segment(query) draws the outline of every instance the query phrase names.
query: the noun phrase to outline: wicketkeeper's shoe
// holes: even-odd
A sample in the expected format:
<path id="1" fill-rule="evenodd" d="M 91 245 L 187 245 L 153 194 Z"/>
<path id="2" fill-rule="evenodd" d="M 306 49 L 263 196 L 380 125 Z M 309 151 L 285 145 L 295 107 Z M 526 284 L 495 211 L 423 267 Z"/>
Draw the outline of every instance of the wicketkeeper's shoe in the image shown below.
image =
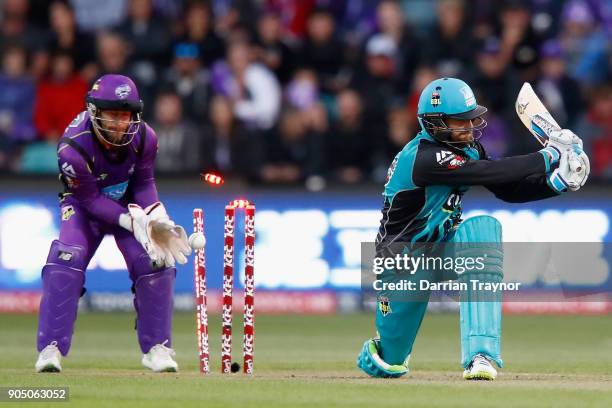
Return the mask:
<path id="1" fill-rule="evenodd" d="M 483 355 L 477 354 L 473 359 L 469 366 L 465 369 L 463 374 L 463 378 L 467 380 L 494 380 L 497 376 L 497 370 L 494 368 L 489 359 L 488 359 Z"/>
<path id="2" fill-rule="evenodd" d="M 155 372 L 178 372 L 178 365 L 174 359 L 175 353 L 173 349 L 165 346 L 167 339 L 164 343 L 153 346 L 148 353 L 143 355 L 142 362 L 143 365 Z"/>
<path id="3" fill-rule="evenodd" d="M 57 346 L 57 342 L 53 341 L 43 349 L 40 353 L 37 361 L 35 365 L 36 372 L 61 372 L 61 367 L 60 362 L 61 358 L 61 354 Z"/>

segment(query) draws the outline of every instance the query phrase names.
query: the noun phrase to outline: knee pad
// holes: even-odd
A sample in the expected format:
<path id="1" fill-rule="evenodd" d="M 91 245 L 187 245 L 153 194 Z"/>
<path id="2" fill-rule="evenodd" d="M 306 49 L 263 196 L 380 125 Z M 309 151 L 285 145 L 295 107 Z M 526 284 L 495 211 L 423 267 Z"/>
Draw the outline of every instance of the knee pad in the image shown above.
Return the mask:
<path id="1" fill-rule="evenodd" d="M 84 286 L 85 276 L 84 271 L 87 261 L 83 247 L 67 245 L 57 240 L 52 243 L 47 262 L 42 271 L 43 293 L 40 304 L 37 346 L 39 351 L 53 341 L 57 341 L 59 350 L 64 356 L 69 350 L 78 308 L 78 299 L 84 292 Z"/>
<path id="2" fill-rule="evenodd" d="M 63 266 L 67 268 L 84 272 L 89 262 L 85 250 L 82 246 L 65 244 L 58 240 L 54 240 L 51 245 L 46 264 L 49 265 L 54 265 Z"/>
<path id="3" fill-rule="evenodd" d="M 468 258 L 482 257 L 484 267 L 479 270 L 467 270 L 458 277 L 459 281 L 467 284 L 467 290 L 461 292 L 460 313 L 461 339 L 462 349 L 462 366 L 467 367 L 476 354 L 484 354 L 491 358 L 501 367 L 503 363 L 501 356 L 501 307 L 502 295 L 501 291 L 482 290 L 474 287 L 474 281 L 481 283 L 500 283 L 503 279 L 503 253 L 501 224 L 495 218 L 488 216 L 479 216 L 465 220 L 458 229 L 454 238 L 456 245 L 455 256 Z"/>
<path id="4" fill-rule="evenodd" d="M 175 270 L 175 268 L 166 268 L 163 264 L 160 266 L 153 264 L 147 253 L 142 253 L 128 265 L 127 264 L 131 280 L 135 282 L 142 276 L 149 275 L 167 269 L 171 269 Z"/>

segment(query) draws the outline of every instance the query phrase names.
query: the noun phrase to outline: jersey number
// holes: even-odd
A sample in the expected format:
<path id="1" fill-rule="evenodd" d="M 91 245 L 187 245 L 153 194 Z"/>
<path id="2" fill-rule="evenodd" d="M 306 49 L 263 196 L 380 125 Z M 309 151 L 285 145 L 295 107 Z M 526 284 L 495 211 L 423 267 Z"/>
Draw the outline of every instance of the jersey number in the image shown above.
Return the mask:
<path id="1" fill-rule="evenodd" d="M 87 113 L 84 111 L 83 111 L 75 118 L 74 118 L 68 126 L 70 128 L 78 127 L 83 120 L 84 120 Z"/>

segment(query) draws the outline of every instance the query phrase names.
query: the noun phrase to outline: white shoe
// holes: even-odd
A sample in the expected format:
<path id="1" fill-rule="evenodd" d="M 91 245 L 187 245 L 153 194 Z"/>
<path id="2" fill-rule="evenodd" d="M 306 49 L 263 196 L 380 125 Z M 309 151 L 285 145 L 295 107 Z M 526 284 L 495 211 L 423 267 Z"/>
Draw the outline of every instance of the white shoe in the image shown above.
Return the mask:
<path id="1" fill-rule="evenodd" d="M 164 343 L 153 346 L 148 353 L 143 355 L 142 362 L 143 365 L 155 372 L 178 372 L 178 364 L 172 358 L 175 354 L 174 350 L 165 346 L 168 341 L 167 339 Z"/>
<path id="2" fill-rule="evenodd" d="M 35 365 L 36 372 L 61 372 L 62 369 L 60 363 L 61 358 L 61 354 L 57 346 L 57 342 L 53 341 L 43 349 L 40 353 L 37 361 Z"/>
<path id="3" fill-rule="evenodd" d="M 469 366 L 465 369 L 463 374 L 463 378 L 467 380 L 494 380 L 497 376 L 497 370 L 493 366 L 489 360 L 484 355 L 478 354 L 473 359 Z"/>

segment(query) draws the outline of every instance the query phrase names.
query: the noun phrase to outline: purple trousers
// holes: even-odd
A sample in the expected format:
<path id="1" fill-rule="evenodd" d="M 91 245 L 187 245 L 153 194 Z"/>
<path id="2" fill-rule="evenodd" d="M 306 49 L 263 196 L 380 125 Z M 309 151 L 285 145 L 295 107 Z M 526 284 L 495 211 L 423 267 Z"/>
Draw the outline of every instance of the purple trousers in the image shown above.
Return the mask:
<path id="1" fill-rule="evenodd" d="M 117 245 L 125 260 L 133 284 L 134 304 L 137 314 L 136 326 L 139 344 L 143 353 L 147 353 L 152 346 L 166 342 L 166 346 L 171 347 L 171 332 L 174 282 L 176 272 L 175 268 L 156 267 L 132 233 L 117 225 L 109 225 L 94 219 L 81 206 L 67 199 L 61 206 L 62 218 L 59 239 L 52 242 L 46 264 L 42 269 L 43 292 L 40 306 L 37 344 L 38 352 L 55 340 L 62 355 L 67 355 L 70 348 L 78 306 L 78 301 L 84 290 L 86 268 L 106 233 L 113 235 Z"/>

